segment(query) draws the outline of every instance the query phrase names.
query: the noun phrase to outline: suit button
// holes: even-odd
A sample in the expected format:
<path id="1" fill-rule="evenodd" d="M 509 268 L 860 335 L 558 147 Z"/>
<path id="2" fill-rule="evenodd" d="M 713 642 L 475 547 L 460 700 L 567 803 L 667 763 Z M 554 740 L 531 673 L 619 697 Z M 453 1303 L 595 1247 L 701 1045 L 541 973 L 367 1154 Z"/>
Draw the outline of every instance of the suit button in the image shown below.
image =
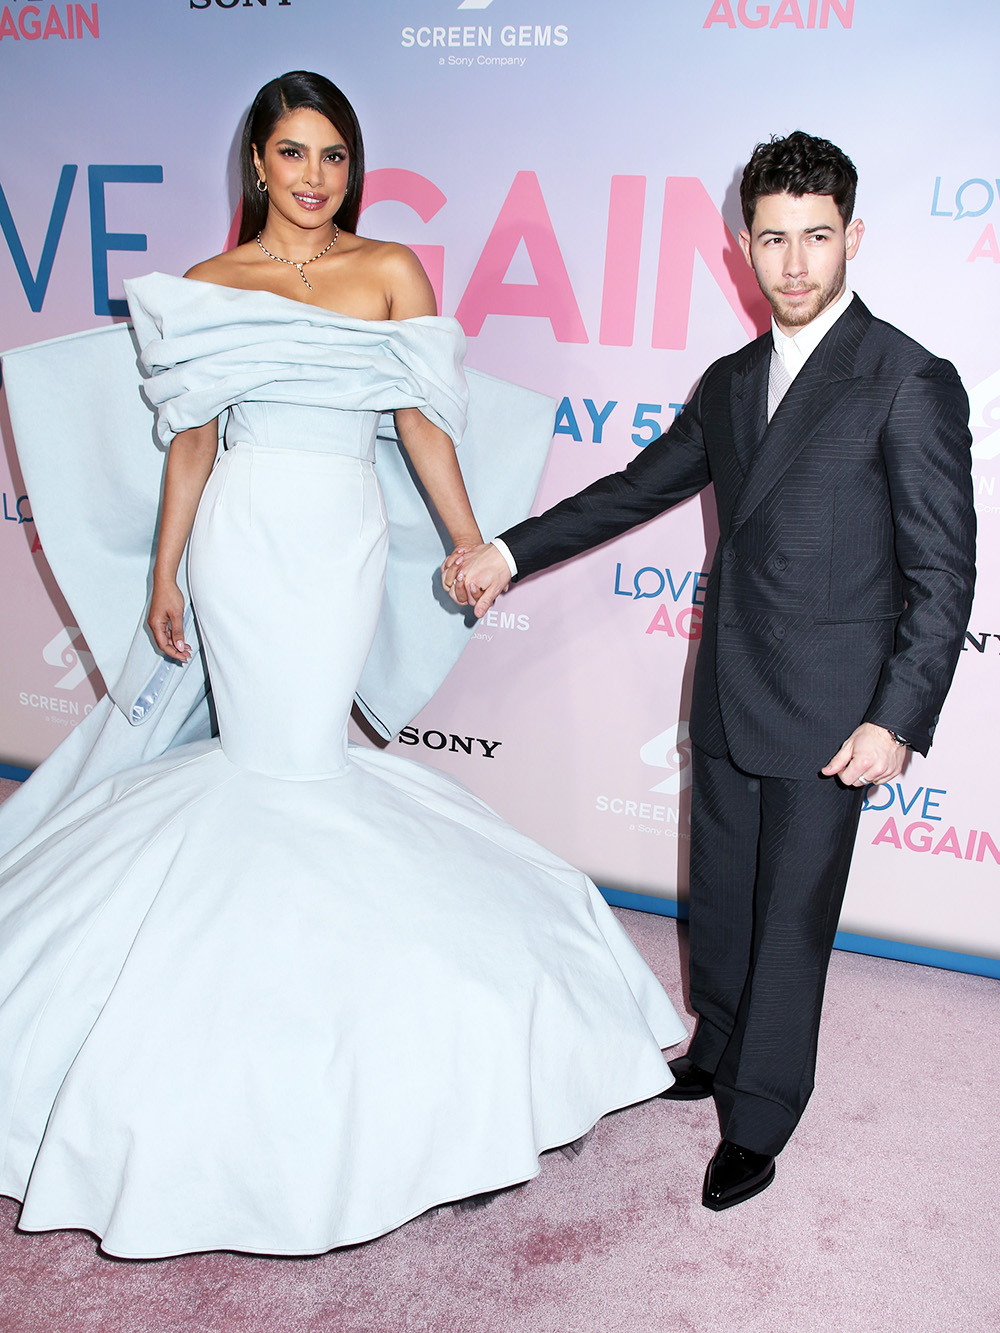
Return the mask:
<path id="1" fill-rule="evenodd" d="M 723 551 L 722 556 L 724 563 L 731 565 L 736 560 L 736 553 L 732 548 L 727 546 Z"/>
<path id="2" fill-rule="evenodd" d="M 780 640 L 784 638 L 786 633 L 786 628 L 781 625 L 773 627 L 772 633 L 775 638 Z"/>
<path id="3" fill-rule="evenodd" d="M 788 562 L 787 558 L 780 554 L 774 556 L 772 563 L 774 568 L 779 571 L 786 569 Z"/>

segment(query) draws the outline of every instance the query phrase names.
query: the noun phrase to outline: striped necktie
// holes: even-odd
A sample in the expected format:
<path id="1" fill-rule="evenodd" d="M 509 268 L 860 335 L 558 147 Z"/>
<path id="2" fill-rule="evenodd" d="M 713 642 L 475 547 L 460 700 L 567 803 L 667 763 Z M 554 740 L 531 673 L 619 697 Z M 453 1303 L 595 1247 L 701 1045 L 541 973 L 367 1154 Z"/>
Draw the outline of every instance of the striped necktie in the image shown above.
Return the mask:
<path id="1" fill-rule="evenodd" d="M 768 399 L 767 416 L 769 422 L 792 382 L 792 378 L 776 348 L 772 348 L 770 359 L 768 387 Z"/>

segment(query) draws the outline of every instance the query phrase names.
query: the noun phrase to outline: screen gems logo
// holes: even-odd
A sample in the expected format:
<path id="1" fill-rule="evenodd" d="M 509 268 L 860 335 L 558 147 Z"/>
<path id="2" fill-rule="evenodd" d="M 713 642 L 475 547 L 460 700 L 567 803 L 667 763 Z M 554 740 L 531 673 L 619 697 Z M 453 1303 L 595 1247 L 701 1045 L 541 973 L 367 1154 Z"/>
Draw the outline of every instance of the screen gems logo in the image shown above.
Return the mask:
<path id="1" fill-rule="evenodd" d="M 79 627 L 65 627 L 42 649 L 43 660 L 49 665 L 61 668 L 65 667 L 69 668 L 61 678 L 55 682 L 52 688 L 67 691 L 75 690 L 86 678 L 95 667 L 94 657 L 85 648 L 73 646 L 82 636 Z"/>
<path id="2" fill-rule="evenodd" d="M 405 48 L 503 48 L 507 49 L 565 47 L 569 40 L 568 24 L 508 23 L 499 25 L 467 24 L 407 26 L 401 30 L 401 46 Z M 470 68 L 474 64 L 482 66 L 523 66 L 527 59 L 521 56 L 480 54 L 476 56 L 440 56 L 438 63 Z M 485 11 L 494 0 L 463 0 L 457 7 L 459 11 Z"/>
<path id="3" fill-rule="evenodd" d="M 651 788 L 651 792 L 677 796 L 691 784 L 692 758 L 688 723 L 682 719 L 640 747 L 639 756 L 646 765 L 666 771 L 667 776 Z M 597 812 L 631 819 L 628 830 L 640 834 L 688 839 L 689 834 L 679 829 L 681 813 L 678 807 L 616 796 L 598 795 L 595 802 Z"/>
<path id="4" fill-rule="evenodd" d="M 95 668 L 95 661 L 90 652 L 78 642 L 82 639 L 80 628 L 74 626 L 64 628 L 42 648 L 42 658 L 49 666 L 60 669 L 63 673 L 49 688 L 67 693 L 76 690 Z M 40 710 L 47 720 L 61 726 L 74 726 L 72 719 L 89 714 L 94 706 L 91 702 L 83 706 L 76 701 L 54 695 L 39 694 L 22 691 L 19 695 L 20 706 Z"/>

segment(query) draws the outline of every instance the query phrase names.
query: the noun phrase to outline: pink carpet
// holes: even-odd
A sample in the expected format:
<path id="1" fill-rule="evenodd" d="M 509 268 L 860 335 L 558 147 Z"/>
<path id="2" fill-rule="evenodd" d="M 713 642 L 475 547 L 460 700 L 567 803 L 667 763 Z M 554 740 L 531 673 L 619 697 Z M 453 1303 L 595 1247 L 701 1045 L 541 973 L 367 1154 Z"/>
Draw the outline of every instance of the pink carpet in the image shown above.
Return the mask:
<path id="1" fill-rule="evenodd" d="M 991 980 L 836 952 L 831 967 L 816 1093 L 768 1191 L 733 1211 L 716 1215 L 700 1207 L 701 1175 L 719 1136 L 711 1104 L 651 1102 L 603 1120 L 576 1160 L 549 1153 L 538 1178 L 472 1213 L 442 1208 L 377 1241 L 310 1260 L 264 1259 L 225 1253 L 153 1262 L 114 1261 L 99 1256 L 94 1238 L 84 1233 L 29 1235 L 16 1232 L 17 1204 L 0 1199 L 0 1333 L 451 1333 L 940 1333 L 985 1333 L 1000 1328 L 998 1157 L 993 1119 L 1000 1076 L 1000 986 Z M 623 911 L 619 916 L 674 999 L 680 1000 L 684 942 L 673 921 Z"/>

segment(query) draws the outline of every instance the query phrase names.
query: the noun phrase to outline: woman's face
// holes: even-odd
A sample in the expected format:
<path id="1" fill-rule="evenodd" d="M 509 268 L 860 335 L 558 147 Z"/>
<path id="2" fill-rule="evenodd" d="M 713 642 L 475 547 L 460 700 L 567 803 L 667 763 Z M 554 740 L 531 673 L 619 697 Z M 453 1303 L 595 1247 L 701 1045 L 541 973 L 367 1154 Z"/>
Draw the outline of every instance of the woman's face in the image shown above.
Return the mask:
<path id="1" fill-rule="evenodd" d="M 286 113 L 277 123 L 261 154 L 254 148 L 254 160 L 259 178 L 267 183 L 270 208 L 298 227 L 314 230 L 330 222 L 341 206 L 347 189 L 350 166 L 348 150 L 342 135 L 332 123 L 317 111 L 303 108 Z"/>

